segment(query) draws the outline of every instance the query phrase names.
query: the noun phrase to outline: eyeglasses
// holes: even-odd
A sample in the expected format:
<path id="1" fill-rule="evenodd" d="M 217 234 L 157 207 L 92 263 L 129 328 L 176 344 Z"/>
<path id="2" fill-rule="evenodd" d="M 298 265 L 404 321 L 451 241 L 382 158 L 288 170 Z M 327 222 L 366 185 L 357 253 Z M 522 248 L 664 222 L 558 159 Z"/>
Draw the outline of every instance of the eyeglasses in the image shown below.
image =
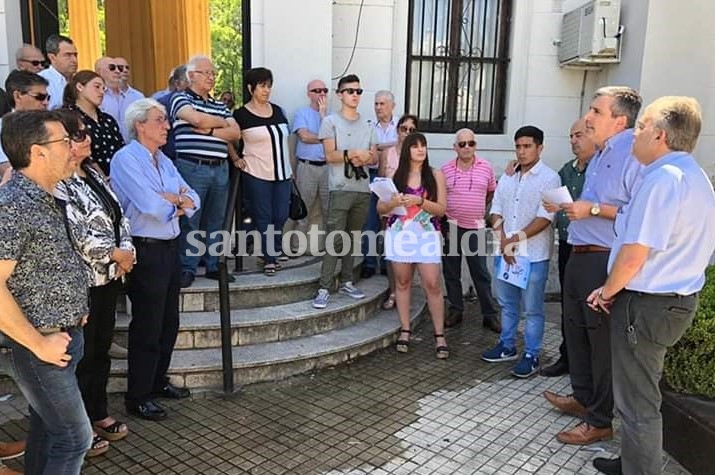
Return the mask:
<path id="1" fill-rule="evenodd" d="M 147 122 L 150 121 L 154 122 L 158 124 L 164 124 L 166 123 L 168 119 L 166 115 L 162 115 L 150 119 L 148 118 L 147 117 Z"/>
<path id="2" fill-rule="evenodd" d="M 350 95 L 356 94 L 358 95 L 362 95 L 363 93 L 363 89 L 361 88 L 345 88 L 338 91 L 340 93 L 346 93 Z"/>
<path id="3" fill-rule="evenodd" d="M 19 61 L 28 63 L 35 67 L 40 66 L 42 65 L 44 68 L 44 61 L 42 60 L 30 60 L 22 58 L 18 60 Z"/>
<path id="4" fill-rule="evenodd" d="M 402 125 L 400 126 L 399 127 L 399 131 L 405 133 L 410 134 L 416 131 L 416 128 L 414 127 L 409 127 Z"/>
<path id="5" fill-rule="evenodd" d="M 209 71 L 195 70 L 192 72 L 199 73 L 208 77 L 214 77 L 218 74 L 217 73 L 216 71 Z"/>
<path id="6" fill-rule="evenodd" d="M 315 89 L 310 89 L 309 93 L 310 92 L 318 94 L 322 93 L 326 93 L 328 92 L 328 88 L 313 88 Z"/>
<path id="7" fill-rule="evenodd" d="M 81 143 L 85 141 L 89 135 L 87 129 L 79 129 L 74 133 L 70 135 L 70 138 L 72 142 L 77 143 Z"/>
<path id="8" fill-rule="evenodd" d="M 459 148 L 463 148 L 468 147 L 466 146 L 472 147 L 476 146 L 476 141 L 472 140 L 468 140 L 470 141 L 461 141 L 457 143 L 457 144 Z"/>
<path id="9" fill-rule="evenodd" d="M 50 94 L 40 93 L 33 94 L 28 92 L 23 93 L 31 97 L 32 97 L 39 102 L 51 101 L 50 100 L 51 96 Z"/>
<path id="10" fill-rule="evenodd" d="M 129 65 L 125 65 L 109 64 L 108 67 L 109 70 L 112 71 L 118 70 L 119 72 L 123 72 L 126 67 L 127 72 L 130 68 Z"/>
<path id="11" fill-rule="evenodd" d="M 50 140 L 44 142 L 40 142 L 35 145 L 50 145 L 50 144 L 63 142 L 64 144 L 69 145 L 69 144 L 71 140 L 70 136 L 65 136 L 63 137 L 58 139 Z"/>

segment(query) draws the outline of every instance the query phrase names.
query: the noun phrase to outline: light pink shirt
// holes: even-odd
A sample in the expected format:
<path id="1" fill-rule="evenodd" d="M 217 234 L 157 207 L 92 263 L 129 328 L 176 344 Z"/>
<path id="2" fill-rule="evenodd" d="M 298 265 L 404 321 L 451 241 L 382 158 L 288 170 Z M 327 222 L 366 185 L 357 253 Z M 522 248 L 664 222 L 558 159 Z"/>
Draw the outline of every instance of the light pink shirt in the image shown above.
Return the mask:
<path id="1" fill-rule="evenodd" d="M 447 190 L 447 203 L 446 214 L 448 219 L 456 221 L 458 226 L 465 229 L 480 229 L 485 227 L 486 199 L 488 193 L 496 190 L 496 181 L 494 172 L 490 163 L 486 160 L 476 156 L 473 165 L 467 170 L 462 170 L 457 165 L 457 158 L 444 165 L 441 169 L 445 175 Z"/>

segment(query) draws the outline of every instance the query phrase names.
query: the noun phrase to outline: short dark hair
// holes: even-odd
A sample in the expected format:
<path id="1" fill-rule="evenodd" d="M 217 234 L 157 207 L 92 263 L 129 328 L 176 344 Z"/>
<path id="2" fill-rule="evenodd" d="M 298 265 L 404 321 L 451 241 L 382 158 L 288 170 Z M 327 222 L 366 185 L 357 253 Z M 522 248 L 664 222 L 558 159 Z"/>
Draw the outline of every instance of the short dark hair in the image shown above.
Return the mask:
<path id="1" fill-rule="evenodd" d="M 415 129 L 416 127 L 419 131 L 419 120 L 417 116 L 412 114 L 405 114 L 398 120 L 397 125 L 398 127 L 404 124 L 406 121 L 410 120 L 414 123 Z"/>
<path id="2" fill-rule="evenodd" d="M 47 39 L 45 45 L 45 49 L 47 54 L 55 54 L 55 55 L 59 53 L 59 48 L 61 43 L 65 43 L 74 44 L 72 39 L 68 37 L 62 35 L 56 34 L 51 34 Z"/>
<path id="3" fill-rule="evenodd" d="M 273 85 L 273 76 L 271 70 L 263 67 L 257 67 L 249 70 L 245 73 L 244 78 L 244 82 L 248 93 L 252 94 L 256 86 L 260 84 L 266 84 Z"/>
<path id="4" fill-rule="evenodd" d="M 525 137 L 529 137 L 533 138 L 534 143 L 538 145 L 543 145 L 544 134 L 542 130 L 534 126 L 528 125 L 520 128 L 516 131 L 514 137 L 514 142 L 520 138 Z"/>
<path id="5" fill-rule="evenodd" d="M 9 96 L 1 87 L 0 89 L 0 118 L 6 114 L 11 111 L 12 107 L 11 108 Z"/>
<path id="6" fill-rule="evenodd" d="M 625 116 L 627 120 L 626 128 L 634 128 L 638 114 L 642 105 L 642 99 L 636 90 L 626 86 L 607 86 L 598 89 L 594 95 L 594 99 L 600 96 L 609 96 L 614 98 L 611 107 L 611 114 L 614 119 L 620 116 Z"/>
<path id="7" fill-rule="evenodd" d="M 17 70 L 13 70 L 8 76 L 5 82 L 5 86 L 9 102 L 11 107 L 15 106 L 13 94 L 16 90 L 21 93 L 25 93 L 33 86 L 48 86 L 49 82 L 43 77 L 33 72 Z"/>
<path id="8" fill-rule="evenodd" d="M 47 122 L 62 122 L 56 111 L 21 111 L 9 113 L 3 117 L 2 131 L 0 135 L 0 141 L 10 163 L 15 170 L 25 169 L 30 163 L 30 146 L 47 141 L 50 136 L 46 126 Z"/>
<path id="9" fill-rule="evenodd" d="M 339 91 L 342 87 L 344 84 L 353 83 L 355 82 L 360 83 L 360 80 L 358 76 L 354 74 L 349 74 L 339 79 L 337 86 L 337 90 Z"/>
<path id="10" fill-rule="evenodd" d="M 66 107 L 76 104 L 79 94 L 77 88 L 78 84 L 84 85 L 96 78 L 102 78 L 99 74 L 90 70 L 82 70 L 75 74 L 66 85 L 63 94 L 63 106 Z"/>

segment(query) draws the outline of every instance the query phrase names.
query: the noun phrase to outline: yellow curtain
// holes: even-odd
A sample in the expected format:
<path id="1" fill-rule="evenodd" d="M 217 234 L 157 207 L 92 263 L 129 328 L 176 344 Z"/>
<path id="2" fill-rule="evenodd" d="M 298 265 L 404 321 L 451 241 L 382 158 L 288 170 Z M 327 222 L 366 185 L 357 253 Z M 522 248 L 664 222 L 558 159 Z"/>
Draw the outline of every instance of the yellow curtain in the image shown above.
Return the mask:
<path id="1" fill-rule="evenodd" d="M 68 0 L 69 25 L 70 35 L 73 40 L 78 51 L 78 66 L 79 70 L 87 69 L 94 70 L 94 64 L 102 55 L 100 43 L 96 0 Z"/>

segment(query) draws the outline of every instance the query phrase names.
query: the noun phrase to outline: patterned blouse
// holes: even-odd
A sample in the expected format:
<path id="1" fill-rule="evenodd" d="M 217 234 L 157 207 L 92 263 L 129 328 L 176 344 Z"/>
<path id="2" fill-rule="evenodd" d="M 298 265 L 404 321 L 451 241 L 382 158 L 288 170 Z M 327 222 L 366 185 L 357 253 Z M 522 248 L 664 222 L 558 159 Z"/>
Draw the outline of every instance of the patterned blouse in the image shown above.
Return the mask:
<path id="1" fill-rule="evenodd" d="M 393 214 L 389 216 L 387 223 L 387 227 L 391 228 L 396 231 L 400 231 L 411 222 L 416 222 L 420 224 L 425 231 L 440 231 L 440 219 L 430 214 L 417 205 L 407 207 L 407 215 L 397 215 Z M 412 188 L 406 185 L 404 193 L 420 196 L 426 199 L 427 193 L 424 187 L 421 185 L 417 188 Z"/>
<path id="2" fill-rule="evenodd" d="M 124 146 L 124 141 L 117 123 L 115 119 L 110 115 L 98 109 L 97 110 L 99 120 L 96 121 L 74 104 L 68 107 L 80 113 L 83 122 L 92 139 L 91 146 L 91 158 L 93 162 L 97 163 L 107 177 L 110 173 L 110 162 L 115 152 Z"/>
<path id="3" fill-rule="evenodd" d="M 130 233 L 129 222 L 124 215 L 118 200 L 103 178 L 86 161 L 81 165 L 88 177 L 83 178 L 76 174 L 55 186 L 54 197 L 66 203 L 65 208 L 70 232 L 77 251 L 92 271 L 93 279 L 92 286 L 101 286 L 110 282 L 109 267 L 113 250 L 117 247 L 135 252 Z M 119 237 L 115 233 L 115 229 L 119 229 Z"/>

